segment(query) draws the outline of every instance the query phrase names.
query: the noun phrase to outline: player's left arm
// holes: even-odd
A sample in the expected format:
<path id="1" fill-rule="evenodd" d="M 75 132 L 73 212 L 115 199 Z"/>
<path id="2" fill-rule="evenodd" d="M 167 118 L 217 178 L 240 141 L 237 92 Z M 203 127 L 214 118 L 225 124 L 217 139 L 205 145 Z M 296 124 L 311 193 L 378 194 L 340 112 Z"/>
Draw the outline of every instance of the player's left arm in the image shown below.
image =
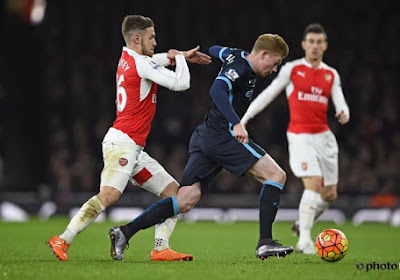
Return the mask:
<path id="1" fill-rule="evenodd" d="M 345 124 L 349 121 L 350 117 L 350 113 L 349 108 L 344 97 L 339 74 L 335 70 L 335 76 L 331 92 L 331 97 L 336 110 L 336 112 L 335 116 L 340 124 Z"/>

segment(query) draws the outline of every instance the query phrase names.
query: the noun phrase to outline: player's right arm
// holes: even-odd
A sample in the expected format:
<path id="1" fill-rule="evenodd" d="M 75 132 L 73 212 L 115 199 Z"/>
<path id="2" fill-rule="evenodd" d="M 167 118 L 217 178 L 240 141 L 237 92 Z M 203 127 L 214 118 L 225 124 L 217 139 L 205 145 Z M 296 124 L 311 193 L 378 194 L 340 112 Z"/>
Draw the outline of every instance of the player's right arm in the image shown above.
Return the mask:
<path id="1" fill-rule="evenodd" d="M 173 55 L 176 63 L 175 71 L 166 68 L 153 60 L 149 57 L 142 57 L 136 61 L 137 65 L 137 71 L 140 77 L 150 80 L 161 86 L 165 87 L 173 91 L 182 91 L 187 90 L 190 86 L 190 74 L 186 60 L 184 56 L 181 52 L 176 51 Z"/>
<path id="2" fill-rule="evenodd" d="M 245 127 L 249 120 L 253 118 L 262 111 L 277 97 L 290 82 L 290 75 L 292 67 L 288 64 L 285 64 L 281 69 L 278 75 L 272 82 L 269 86 L 262 91 L 250 105 L 242 119 L 241 118 L 241 122 Z"/>

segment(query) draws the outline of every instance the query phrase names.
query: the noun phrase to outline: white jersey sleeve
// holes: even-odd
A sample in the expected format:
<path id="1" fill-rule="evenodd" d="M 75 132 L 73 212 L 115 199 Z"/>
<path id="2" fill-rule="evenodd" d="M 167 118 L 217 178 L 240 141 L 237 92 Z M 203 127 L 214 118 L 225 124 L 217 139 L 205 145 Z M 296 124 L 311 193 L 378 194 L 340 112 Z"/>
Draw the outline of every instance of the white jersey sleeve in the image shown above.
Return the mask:
<path id="1" fill-rule="evenodd" d="M 157 53 L 159 54 L 154 54 L 152 57 L 153 61 L 154 61 L 161 65 L 165 67 L 170 65 L 170 61 L 167 56 L 167 53 Z"/>
<path id="2" fill-rule="evenodd" d="M 292 67 L 291 63 L 286 63 L 281 69 L 277 77 L 273 80 L 269 86 L 262 91 L 250 105 L 245 114 L 241 120 L 242 125 L 246 125 L 249 120 L 253 118 L 258 114 L 276 98 L 290 82 L 290 76 Z"/>
<path id="3" fill-rule="evenodd" d="M 150 80 L 161 86 L 162 86 L 174 91 L 182 91 L 187 90 L 190 86 L 190 73 L 185 58 L 182 53 L 175 56 L 176 66 L 174 71 L 170 70 L 159 64 L 150 57 L 141 56 L 142 59 L 138 59 L 136 62 L 138 75 L 142 78 Z"/>
<path id="4" fill-rule="evenodd" d="M 342 110 L 346 116 L 350 119 L 350 113 L 349 108 L 345 100 L 341 85 L 340 77 L 337 71 L 335 70 L 334 69 L 335 77 L 334 81 L 333 83 L 331 92 L 331 96 L 336 112 L 336 113 L 340 113 Z"/>

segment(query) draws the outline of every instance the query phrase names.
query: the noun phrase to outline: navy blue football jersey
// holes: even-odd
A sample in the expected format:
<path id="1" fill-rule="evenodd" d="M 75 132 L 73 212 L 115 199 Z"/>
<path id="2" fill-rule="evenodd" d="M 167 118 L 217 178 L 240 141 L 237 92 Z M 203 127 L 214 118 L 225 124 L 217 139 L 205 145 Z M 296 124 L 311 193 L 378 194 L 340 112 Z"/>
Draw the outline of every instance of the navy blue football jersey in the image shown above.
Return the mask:
<path id="1" fill-rule="evenodd" d="M 229 90 L 228 94 L 229 100 L 234 110 L 239 117 L 242 118 L 250 104 L 251 103 L 256 82 L 256 75 L 249 61 L 245 58 L 248 54 L 246 51 L 239 49 L 224 47 L 219 51 L 219 58 L 223 63 L 220 71 L 216 79 L 222 80 L 228 84 Z M 206 115 L 205 123 L 207 127 L 220 128 L 225 130 L 232 127 L 229 122 L 217 107 L 213 101 Z"/>

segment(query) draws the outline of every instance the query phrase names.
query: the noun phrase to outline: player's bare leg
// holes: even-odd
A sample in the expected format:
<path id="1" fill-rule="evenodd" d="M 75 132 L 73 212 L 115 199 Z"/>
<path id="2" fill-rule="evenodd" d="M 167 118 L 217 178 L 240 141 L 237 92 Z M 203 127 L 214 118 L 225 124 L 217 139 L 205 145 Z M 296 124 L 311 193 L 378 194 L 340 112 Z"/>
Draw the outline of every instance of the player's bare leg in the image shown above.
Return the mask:
<path id="1" fill-rule="evenodd" d="M 107 207 L 114 203 L 118 199 L 120 195 L 119 191 L 113 188 L 109 187 L 102 187 L 99 194 L 92 197 L 85 203 L 82 206 L 76 215 L 73 217 L 63 233 L 59 235 L 54 236 L 47 241 L 46 242 L 52 250 L 55 255 L 59 259 L 63 261 L 67 261 L 68 259 L 67 255 L 69 247 L 76 235 L 83 231 L 86 227 L 96 219 L 100 213 L 104 211 L 106 207 Z"/>
<path id="2" fill-rule="evenodd" d="M 317 207 L 316 216 L 314 220 L 314 221 L 329 207 L 330 203 L 331 203 L 337 199 L 337 185 L 333 185 L 329 186 L 324 186 L 320 188 L 320 195 L 317 200 Z"/>

